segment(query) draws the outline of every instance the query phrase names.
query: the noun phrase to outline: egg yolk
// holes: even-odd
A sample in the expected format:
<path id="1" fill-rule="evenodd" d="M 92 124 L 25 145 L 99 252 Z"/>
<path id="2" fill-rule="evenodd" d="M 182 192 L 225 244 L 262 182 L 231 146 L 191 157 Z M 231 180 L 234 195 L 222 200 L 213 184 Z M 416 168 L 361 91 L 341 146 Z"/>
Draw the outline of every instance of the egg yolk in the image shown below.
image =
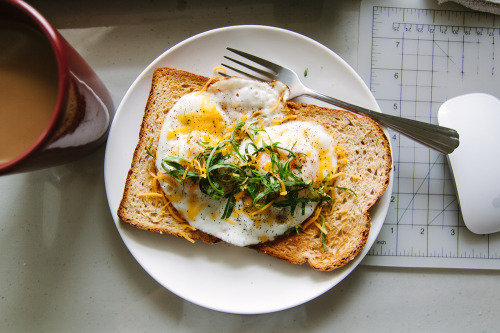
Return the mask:
<path id="1" fill-rule="evenodd" d="M 213 136 L 220 137 L 226 125 L 225 120 L 215 106 L 209 102 L 208 98 L 205 98 L 201 104 L 200 110 L 190 112 L 178 115 L 177 118 L 182 125 L 167 133 L 167 139 L 173 139 L 178 134 L 187 134 L 195 130 L 206 133 Z"/>

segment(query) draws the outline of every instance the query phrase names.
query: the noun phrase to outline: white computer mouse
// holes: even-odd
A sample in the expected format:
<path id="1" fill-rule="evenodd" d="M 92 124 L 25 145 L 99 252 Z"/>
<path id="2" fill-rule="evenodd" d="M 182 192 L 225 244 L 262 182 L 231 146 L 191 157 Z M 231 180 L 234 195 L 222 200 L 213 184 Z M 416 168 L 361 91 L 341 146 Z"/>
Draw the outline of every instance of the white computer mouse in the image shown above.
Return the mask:
<path id="1" fill-rule="evenodd" d="M 453 128 L 460 134 L 460 145 L 455 151 L 448 155 L 449 164 L 455 182 L 457 194 L 464 223 L 469 230 L 477 234 L 487 234 L 500 231 L 500 100 L 493 96 L 481 93 L 475 93 L 455 97 L 443 103 L 438 112 L 438 121 L 440 125 Z"/>

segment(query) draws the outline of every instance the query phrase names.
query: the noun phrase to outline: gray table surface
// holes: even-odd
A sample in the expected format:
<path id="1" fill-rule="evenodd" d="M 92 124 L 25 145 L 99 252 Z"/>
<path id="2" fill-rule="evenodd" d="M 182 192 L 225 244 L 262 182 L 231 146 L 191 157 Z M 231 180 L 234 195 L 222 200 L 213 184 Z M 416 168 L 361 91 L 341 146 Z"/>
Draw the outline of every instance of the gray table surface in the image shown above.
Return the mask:
<path id="1" fill-rule="evenodd" d="M 361 266 L 329 292 L 301 306 L 275 313 L 260 315 L 236 315 L 217 312 L 203 308 L 183 300 L 162 287 L 146 273 L 130 254 L 119 236 L 107 205 L 103 175 L 104 148 L 74 163 L 45 170 L 0 178 L 0 332 L 114 332 L 162 331 L 189 332 L 334 332 L 386 332 L 419 331 L 461 332 L 498 331 L 499 318 L 496 307 L 500 306 L 499 271 L 397 268 Z M 91 0 L 48 1 L 38 0 L 30 2 L 41 11 L 94 68 L 108 87 L 117 106 L 137 75 L 154 59 L 168 48 L 193 35 L 213 28 L 243 24 L 258 24 L 282 27 L 308 36 L 324 44 L 356 68 L 360 1 L 215 1 L 211 0 L 175 1 L 159 0 L 143 1 Z"/>

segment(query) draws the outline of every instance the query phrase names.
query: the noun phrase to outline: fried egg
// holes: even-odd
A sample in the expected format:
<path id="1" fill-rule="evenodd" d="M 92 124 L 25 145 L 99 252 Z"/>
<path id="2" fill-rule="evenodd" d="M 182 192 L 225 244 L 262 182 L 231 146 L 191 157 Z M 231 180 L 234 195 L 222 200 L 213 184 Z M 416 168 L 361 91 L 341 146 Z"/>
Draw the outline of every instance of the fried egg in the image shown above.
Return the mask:
<path id="1" fill-rule="evenodd" d="M 284 111 L 289 93 L 288 88 L 280 82 L 276 81 L 271 84 L 237 78 L 217 80 L 201 92 L 194 92 L 181 97 L 165 117 L 158 143 L 156 165 L 158 172 L 164 172 L 170 168 L 163 161 L 168 158 L 177 158 L 191 161 L 209 146 L 213 147 L 227 138 L 238 122 L 258 123 L 261 128 L 256 135 L 255 142 L 265 144 L 274 143 L 278 149 L 281 160 L 286 160 L 290 150 L 296 151 L 300 165 L 293 170 L 310 184 L 320 182 L 329 174 L 335 171 L 336 165 L 335 143 L 333 139 L 320 124 L 311 122 L 292 120 L 282 122 L 285 116 Z M 292 216 L 290 207 L 275 207 L 271 204 L 256 208 L 249 194 L 243 191 L 234 196 L 236 200 L 231 216 L 222 219 L 226 205 L 227 199 L 215 199 L 202 192 L 197 184 L 191 178 L 181 182 L 168 175 L 159 181 L 166 197 L 191 226 L 234 245 L 245 246 L 272 240 L 308 219 L 317 207 L 317 202 L 309 202 L 296 209 Z M 272 172 L 271 155 L 264 151 L 255 157 L 256 166 L 262 172 Z M 248 138 L 240 141 L 239 151 L 255 149 Z M 233 156 L 228 162 L 237 164 L 242 162 Z M 200 165 L 197 170 L 201 174 L 206 171 Z"/>

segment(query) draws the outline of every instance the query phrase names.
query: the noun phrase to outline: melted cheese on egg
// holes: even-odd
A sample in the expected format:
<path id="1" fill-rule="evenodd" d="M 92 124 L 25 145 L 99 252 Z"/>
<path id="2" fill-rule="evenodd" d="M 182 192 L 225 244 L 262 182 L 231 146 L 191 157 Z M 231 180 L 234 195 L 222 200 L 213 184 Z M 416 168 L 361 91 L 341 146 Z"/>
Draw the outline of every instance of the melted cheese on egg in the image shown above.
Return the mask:
<path id="1" fill-rule="evenodd" d="M 160 173 L 163 169 L 162 160 L 174 155 L 190 161 L 205 148 L 204 143 L 209 143 L 213 146 L 227 137 L 238 121 L 259 122 L 266 131 L 260 133 L 257 142 L 266 141 L 279 142 L 281 147 L 300 153 L 301 169 L 304 179 L 315 183 L 320 182 L 329 174 L 334 174 L 337 162 L 333 139 L 320 124 L 309 122 L 297 121 L 292 117 L 285 118 L 283 110 L 289 93 L 287 87 L 278 81 L 270 84 L 236 78 L 231 78 L 213 82 L 202 91 L 184 95 L 165 116 L 158 144 L 156 166 Z M 223 214 L 227 199 L 218 200 L 205 195 L 193 181 L 177 182 L 167 174 L 164 179 L 158 179 L 167 198 L 192 227 L 203 231 L 234 245 L 245 246 L 271 240 L 305 221 L 315 210 L 317 203 L 311 202 L 302 207 L 298 207 L 292 217 L 289 207 L 283 208 L 274 207 L 271 202 L 257 209 L 253 206 L 251 197 L 243 192 L 236 195 L 236 203 L 231 216 L 224 220 L 220 218 Z M 271 172 L 270 154 L 260 153 L 255 162 L 260 170 Z M 192 163 L 202 177 L 207 175 L 202 166 Z M 248 139 L 240 142 L 240 150 L 245 148 Z M 286 159 L 287 154 L 284 149 L 280 154 L 282 158 Z M 282 181 L 282 195 L 286 195 L 285 187 Z"/>

